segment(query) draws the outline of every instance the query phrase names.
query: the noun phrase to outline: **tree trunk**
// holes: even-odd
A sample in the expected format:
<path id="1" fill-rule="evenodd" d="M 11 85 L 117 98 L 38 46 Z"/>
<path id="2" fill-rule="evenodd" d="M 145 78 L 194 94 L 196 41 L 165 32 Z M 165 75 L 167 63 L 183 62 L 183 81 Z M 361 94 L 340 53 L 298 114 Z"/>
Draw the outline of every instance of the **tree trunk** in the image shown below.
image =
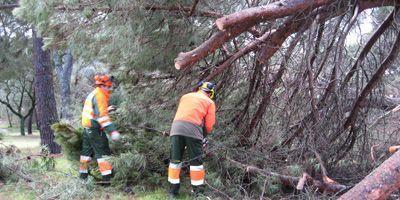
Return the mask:
<path id="1" fill-rule="evenodd" d="M 50 126 L 58 121 L 55 97 L 54 95 L 53 80 L 52 70 L 50 62 L 50 54 L 49 50 L 44 51 L 42 48 L 43 46 L 43 42 L 42 38 L 38 38 L 35 31 L 33 31 L 33 63 L 35 67 L 35 90 L 37 106 L 36 106 L 38 126 L 40 132 L 41 144 L 47 146 L 51 153 L 60 153 L 61 149 L 58 144 L 54 142 L 54 134 Z"/>
<path id="2" fill-rule="evenodd" d="M 68 120 L 72 118 L 72 116 L 70 110 L 71 104 L 70 93 L 70 85 L 72 72 L 73 62 L 73 58 L 70 50 L 66 50 L 68 51 L 63 55 L 59 55 L 58 51 L 54 53 L 53 57 L 55 65 L 56 73 L 58 78 L 61 96 L 60 94 L 61 101 L 60 112 L 60 119 L 64 119 Z"/>
<path id="3" fill-rule="evenodd" d="M 7 117 L 9 125 L 9 128 L 13 127 L 12 124 L 12 115 L 13 114 L 9 113 L 9 108 L 6 108 Z"/>
<path id="4" fill-rule="evenodd" d="M 25 136 L 25 118 L 24 117 L 20 117 L 20 130 L 21 136 Z"/>
<path id="5" fill-rule="evenodd" d="M 370 200 L 385 199 L 393 192 L 397 190 L 400 186 L 400 151 L 398 151 L 383 163 L 366 177 L 359 183 L 350 190 L 340 197 L 339 200 L 357 200 L 366 199 Z"/>

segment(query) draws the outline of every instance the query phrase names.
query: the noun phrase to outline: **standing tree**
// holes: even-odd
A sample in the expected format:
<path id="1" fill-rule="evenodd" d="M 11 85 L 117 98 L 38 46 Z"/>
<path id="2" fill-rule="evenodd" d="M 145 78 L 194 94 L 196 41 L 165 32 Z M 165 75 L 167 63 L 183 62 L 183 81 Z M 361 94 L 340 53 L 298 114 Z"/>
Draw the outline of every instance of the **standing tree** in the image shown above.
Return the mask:
<path id="1" fill-rule="evenodd" d="M 0 48 L 2 49 L 0 52 L 0 77 L 1 81 L 0 88 L 1 94 L 3 94 L 0 98 L 0 103 L 5 105 L 9 124 L 11 127 L 11 115 L 14 114 L 19 118 L 21 135 L 25 135 L 25 121 L 27 121 L 28 130 L 28 134 L 32 132 L 30 127 L 29 120 L 26 120 L 33 112 L 35 105 L 35 99 L 33 89 L 33 78 L 32 73 L 30 35 L 26 33 L 30 30 L 30 25 L 18 20 L 12 14 L 10 10 L 6 10 L 0 13 Z M 14 1 L 5 1 L 9 3 Z"/>
<path id="2" fill-rule="evenodd" d="M 61 101 L 60 110 L 60 119 L 64 119 L 69 120 L 72 118 L 71 111 L 71 93 L 70 86 L 73 64 L 73 59 L 72 55 L 71 50 L 68 49 L 65 54 L 60 54 L 58 51 L 54 52 L 53 57 L 56 72 L 58 79 L 60 90 L 60 97 Z"/>
<path id="3" fill-rule="evenodd" d="M 50 50 L 42 50 L 43 44 L 43 39 L 37 36 L 36 31 L 33 31 L 32 37 L 33 41 L 33 62 L 35 69 L 35 89 L 37 105 L 37 117 L 40 133 L 41 145 L 49 146 L 48 147 L 51 153 L 60 153 L 61 149 L 59 145 L 54 141 L 54 134 L 51 125 L 59 121 L 58 120 L 57 112 L 53 86 L 53 78 L 52 69 L 50 61 Z"/>
<path id="4" fill-rule="evenodd" d="M 0 103 L 4 105 L 15 115 L 19 118 L 20 122 L 20 132 L 23 137 L 25 134 L 25 122 L 28 117 L 31 116 L 35 107 L 35 97 L 32 88 L 33 84 L 33 80 L 29 79 L 29 75 L 25 74 L 15 80 L 6 80 L 1 83 L 1 87 L 5 94 L 3 98 L 0 98 Z M 29 107 L 26 109 L 24 105 L 28 103 L 26 103 L 25 98 L 29 98 Z"/>

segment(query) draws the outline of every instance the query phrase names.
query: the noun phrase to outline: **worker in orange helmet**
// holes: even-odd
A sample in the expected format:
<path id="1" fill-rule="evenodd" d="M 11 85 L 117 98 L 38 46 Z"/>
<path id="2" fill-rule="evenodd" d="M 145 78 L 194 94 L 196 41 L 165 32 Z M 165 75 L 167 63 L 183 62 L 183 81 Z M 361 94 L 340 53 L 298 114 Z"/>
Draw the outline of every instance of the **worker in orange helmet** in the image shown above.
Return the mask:
<path id="1" fill-rule="evenodd" d="M 215 93 L 215 84 L 208 82 L 200 82 L 197 91 L 183 95 L 180 100 L 176 114 L 172 124 L 170 135 L 171 146 L 170 157 L 170 162 L 168 172 L 168 180 L 170 184 L 170 190 L 169 192 L 170 198 L 174 198 L 178 195 L 180 186 L 180 172 L 182 165 L 182 158 L 184 150 L 187 149 L 188 151 L 190 163 L 190 175 L 191 183 L 195 196 L 203 195 L 204 190 L 205 172 L 203 164 L 203 151 L 202 147 L 203 141 L 206 135 L 211 133 L 216 120 L 215 115 L 216 108 L 213 100 Z"/>
<path id="2" fill-rule="evenodd" d="M 113 141 L 118 141 L 120 138 L 120 134 L 116 129 L 115 125 L 113 124 L 108 112 L 109 106 L 109 98 L 113 84 L 113 78 L 106 75 L 95 75 L 95 83 L 96 87 L 87 97 L 84 103 L 82 114 L 82 125 L 84 129 L 83 134 L 81 155 L 80 158 L 80 168 L 79 170 L 81 179 L 87 179 L 88 175 L 88 164 L 92 159 L 93 154 L 97 160 L 99 168 L 103 178 L 104 185 L 109 185 L 112 172 L 112 166 L 109 160 L 111 152 L 106 134 L 108 134 Z"/>

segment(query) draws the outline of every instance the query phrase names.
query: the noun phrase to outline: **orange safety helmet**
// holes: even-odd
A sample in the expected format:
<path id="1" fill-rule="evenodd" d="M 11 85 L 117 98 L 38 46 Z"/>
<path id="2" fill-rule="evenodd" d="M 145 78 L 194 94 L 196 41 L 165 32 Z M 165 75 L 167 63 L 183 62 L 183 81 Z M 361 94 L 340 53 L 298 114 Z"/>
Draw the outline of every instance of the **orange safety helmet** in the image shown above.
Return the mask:
<path id="1" fill-rule="evenodd" d="M 114 77 L 113 76 L 109 77 L 108 75 L 97 75 L 93 78 L 95 79 L 95 84 L 98 85 L 103 85 L 109 87 L 113 86 L 112 85 L 112 82 Z"/>

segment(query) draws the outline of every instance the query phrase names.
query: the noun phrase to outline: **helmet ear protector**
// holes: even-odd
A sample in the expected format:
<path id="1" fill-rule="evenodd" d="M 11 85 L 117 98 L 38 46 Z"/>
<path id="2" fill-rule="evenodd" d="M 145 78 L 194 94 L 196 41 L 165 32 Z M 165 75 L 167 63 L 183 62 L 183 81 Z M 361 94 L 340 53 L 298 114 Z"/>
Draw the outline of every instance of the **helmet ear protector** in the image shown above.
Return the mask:
<path id="1" fill-rule="evenodd" d="M 214 84 L 210 82 L 206 82 L 200 81 L 198 85 L 199 89 L 200 90 L 201 90 L 205 92 L 210 93 L 210 98 L 213 99 L 214 99 L 215 95 L 215 84 Z"/>

